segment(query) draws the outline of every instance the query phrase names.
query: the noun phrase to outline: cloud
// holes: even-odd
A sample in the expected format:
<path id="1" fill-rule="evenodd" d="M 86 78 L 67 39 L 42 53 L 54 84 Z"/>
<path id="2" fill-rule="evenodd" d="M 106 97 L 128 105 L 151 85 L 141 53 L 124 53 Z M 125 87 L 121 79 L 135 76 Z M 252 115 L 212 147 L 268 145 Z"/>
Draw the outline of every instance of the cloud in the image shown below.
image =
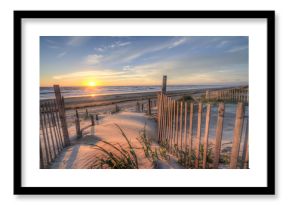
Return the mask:
<path id="1" fill-rule="evenodd" d="M 64 79 L 70 79 L 86 77 L 98 76 L 98 78 L 105 77 L 110 77 L 114 75 L 119 75 L 123 73 L 124 72 L 114 72 L 107 70 L 103 69 L 105 70 L 97 70 L 99 71 L 93 70 L 77 72 L 70 73 L 62 75 L 53 76 L 53 79 L 59 80 Z"/>
<path id="2" fill-rule="evenodd" d="M 173 42 L 168 48 L 170 49 L 181 45 L 185 43 L 188 39 L 189 38 L 184 37 L 182 38 L 181 38 Z"/>
<path id="3" fill-rule="evenodd" d="M 243 50 L 248 49 L 248 46 L 246 45 L 242 45 L 244 46 L 240 46 L 232 48 L 226 51 L 226 52 L 231 53 L 243 51 Z"/>
<path id="4" fill-rule="evenodd" d="M 103 57 L 102 55 L 92 54 L 93 55 L 88 55 L 85 59 L 85 64 L 88 65 L 95 65 L 100 63 L 103 58 Z"/>
<path id="5" fill-rule="evenodd" d="M 114 42 L 111 44 L 107 46 L 99 47 L 95 47 L 94 50 L 97 51 L 102 52 L 110 48 L 112 49 L 113 48 L 117 48 L 126 46 L 131 44 L 132 43 L 128 41 L 124 42 L 120 41 L 115 41 L 117 42 Z"/>
<path id="6" fill-rule="evenodd" d="M 224 41 L 220 41 L 216 46 L 218 48 L 220 48 L 228 44 L 230 42 L 227 40 L 222 40 Z"/>
<path id="7" fill-rule="evenodd" d="M 125 65 L 127 66 L 123 66 L 123 70 L 126 71 L 131 71 L 135 69 L 129 65 Z"/>
<path id="8" fill-rule="evenodd" d="M 108 47 L 114 48 L 117 47 L 121 47 L 126 46 L 131 44 L 131 42 L 124 42 L 119 41 L 115 42 Z"/>
<path id="9" fill-rule="evenodd" d="M 95 51 L 103 52 L 105 49 L 100 47 L 98 48 L 94 48 Z"/>
<path id="10" fill-rule="evenodd" d="M 122 59 L 122 62 L 130 62 L 147 54 L 148 54 L 160 51 L 167 49 L 171 49 L 181 45 L 187 42 L 190 38 L 188 37 L 183 37 L 179 38 L 175 38 L 174 40 L 170 40 L 166 42 L 154 45 L 154 46 L 147 47 L 133 50 L 131 53 L 127 53 L 123 54 L 123 52 L 120 56 L 116 56 L 120 59 Z M 111 60 L 115 60 L 116 59 L 113 56 Z"/>
<path id="11" fill-rule="evenodd" d="M 59 49 L 61 47 L 53 45 L 48 45 L 49 48 L 54 49 Z"/>
<path id="12" fill-rule="evenodd" d="M 80 36 L 73 36 L 75 37 L 70 37 L 68 41 L 67 40 L 67 45 L 70 46 L 77 46 L 81 45 L 86 41 L 88 40 L 88 37 Z"/>
<path id="13" fill-rule="evenodd" d="M 66 52 L 62 52 L 58 54 L 57 57 L 58 58 L 62 58 L 63 57 L 68 53 Z"/>

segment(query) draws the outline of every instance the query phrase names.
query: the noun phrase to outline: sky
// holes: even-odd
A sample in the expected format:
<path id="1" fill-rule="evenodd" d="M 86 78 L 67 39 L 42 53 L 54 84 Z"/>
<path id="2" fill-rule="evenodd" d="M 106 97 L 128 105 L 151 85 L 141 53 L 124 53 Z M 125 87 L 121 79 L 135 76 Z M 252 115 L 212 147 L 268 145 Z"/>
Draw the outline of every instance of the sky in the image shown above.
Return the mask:
<path id="1" fill-rule="evenodd" d="M 57 84 L 64 86 L 115 86 L 138 85 L 160 85 L 162 81 L 162 76 L 167 75 L 168 85 L 225 85 L 248 84 L 248 36 L 40 36 L 40 86 L 50 86 Z"/>

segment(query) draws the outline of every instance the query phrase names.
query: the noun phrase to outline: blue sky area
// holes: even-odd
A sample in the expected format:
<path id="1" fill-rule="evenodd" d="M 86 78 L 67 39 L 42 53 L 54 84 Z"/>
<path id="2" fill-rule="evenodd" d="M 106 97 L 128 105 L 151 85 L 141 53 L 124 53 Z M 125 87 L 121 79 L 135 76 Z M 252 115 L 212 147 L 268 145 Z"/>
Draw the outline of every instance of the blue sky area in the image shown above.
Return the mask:
<path id="1" fill-rule="evenodd" d="M 40 39 L 40 74 L 41 86 L 50 86 L 56 83 L 65 86 L 79 86 L 94 82 L 98 85 L 160 85 L 163 75 L 168 75 L 168 84 L 248 84 L 248 46 L 249 42 L 247 36 L 194 36 L 190 37 L 184 36 L 124 36 L 120 37 L 100 36 L 90 36 L 86 37 L 70 36 L 42 36 Z"/>

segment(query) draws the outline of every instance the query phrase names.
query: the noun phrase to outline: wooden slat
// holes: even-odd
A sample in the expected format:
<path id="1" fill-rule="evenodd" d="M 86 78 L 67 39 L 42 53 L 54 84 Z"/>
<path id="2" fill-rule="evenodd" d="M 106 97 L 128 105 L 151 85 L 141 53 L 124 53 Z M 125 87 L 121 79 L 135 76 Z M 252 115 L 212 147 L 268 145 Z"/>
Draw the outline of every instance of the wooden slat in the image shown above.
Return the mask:
<path id="1" fill-rule="evenodd" d="M 40 149 L 46 149 L 45 150 L 45 157 L 46 161 L 45 165 L 46 167 L 49 163 L 52 157 L 50 152 L 49 151 L 47 139 L 46 129 L 45 125 L 46 126 L 43 121 L 43 115 L 45 114 L 41 113 L 40 114 L 40 124 L 42 132 L 42 139 L 44 144 L 44 148 L 41 145 Z M 43 105 L 41 105 L 41 110 L 43 107 Z"/>
<path id="2" fill-rule="evenodd" d="M 165 135 L 164 137 L 165 132 L 164 134 L 165 126 L 165 95 L 162 95 L 162 104 L 161 102 L 162 108 L 162 113 L 161 117 L 162 121 L 161 138 L 161 142 L 163 142 Z"/>
<path id="3" fill-rule="evenodd" d="M 173 142 L 173 101 L 174 100 L 170 99 L 170 151 L 172 150 Z"/>
<path id="4" fill-rule="evenodd" d="M 57 153 L 57 149 L 54 135 L 53 134 L 51 121 L 50 117 L 51 117 L 49 113 L 49 107 L 47 103 L 45 103 L 46 107 L 46 112 L 47 120 L 49 127 L 50 133 L 50 137 L 52 142 L 51 146 L 52 144 L 54 154 L 54 158 L 56 157 L 58 152 Z"/>
<path id="5" fill-rule="evenodd" d="M 218 112 L 218 116 L 216 128 L 216 136 L 215 149 L 214 153 L 213 168 L 217 169 L 219 164 L 220 153 L 221 147 L 222 136 L 223 124 L 224 112 L 225 110 L 224 103 L 219 103 Z"/>
<path id="6" fill-rule="evenodd" d="M 148 102 L 148 115 L 151 116 L 151 99 L 149 97 Z"/>
<path id="7" fill-rule="evenodd" d="M 63 139 L 61 124 L 60 120 L 59 111 L 57 110 L 56 114 L 55 112 L 56 117 L 56 121 L 58 130 L 60 134 L 61 138 L 60 138 L 62 146 L 63 147 L 65 146 L 64 141 L 64 137 Z M 57 108 L 56 100 L 53 101 L 55 107 Z"/>
<path id="8" fill-rule="evenodd" d="M 59 85 L 54 85 L 54 89 L 55 93 L 56 101 L 58 107 L 61 124 L 65 146 L 69 146 L 70 144 L 69 134 L 68 132 L 66 120 L 66 116 L 65 112 L 64 101 L 63 97 L 61 95 L 60 89 Z"/>
<path id="9" fill-rule="evenodd" d="M 165 94 L 164 103 L 165 107 L 164 114 L 164 130 L 163 128 L 164 135 L 164 139 L 163 139 L 165 143 L 167 140 L 167 120 L 168 108 L 167 101 L 167 97 Z"/>
<path id="10" fill-rule="evenodd" d="M 184 142 L 184 150 L 186 151 L 188 143 L 187 145 L 187 102 L 184 103 L 185 108 L 184 111 L 185 109 L 184 114 L 184 136 L 183 134 Z"/>
<path id="11" fill-rule="evenodd" d="M 159 99 L 159 124 L 158 133 L 159 131 L 158 136 L 158 142 L 161 142 L 162 130 L 162 100 L 163 96 L 162 94 L 158 95 L 160 96 Z"/>
<path id="12" fill-rule="evenodd" d="M 48 107 L 48 111 L 50 116 L 51 126 L 52 124 L 53 135 L 55 143 L 55 144 L 57 151 L 57 155 L 59 151 L 60 153 L 61 148 L 58 140 L 58 134 L 56 128 L 56 124 L 54 120 L 54 116 L 52 106 L 51 101 L 48 101 L 47 103 Z"/>
<path id="13" fill-rule="evenodd" d="M 205 170 L 206 166 L 207 158 L 208 140 L 209 128 L 210 122 L 211 108 L 211 104 L 208 104 L 207 107 L 206 118 L 205 127 L 204 136 L 203 140 L 204 138 L 203 144 L 204 148 L 203 159 L 203 164 L 202 166 Z"/>
<path id="14" fill-rule="evenodd" d="M 56 107 L 55 102 L 53 99 L 50 103 L 53 111 L 52 113 L 53 119 L 54 122 L 57 135 L 58 141 L 60 148 L 61 149 L 63 148 L 63 144 L 62 139 L 61 131 L 59 127 L 59 125 L 57 121 L 58 120 L 57 117 L 57 113 L 58 111 Z"/>
<path id="15" fill-rule="evenodd" d="M 242 130 L 244 115 L 244 104 L 241 102 L 237 104 L 236 115 L 235 126 L 234 130 L 233 143 L 231 152 L 230 167 L 232 169 L 236 169 L 237 167 L 237 163 L 239 155 L 240 143 Z"/>
<path id="16" fill-rule="evenodd" d="M 183 125 L 183 121 L 182 123 L 183 119 L 183 102 L 180 102 L 180 120 L 179 118 L 180 122 L 180 125 L 179 130 L 180 128 L 179 132 L 180 146 L 180 150 L 182 150 L 182 137 Z"/>
<path id="17" fill-rule="evenodd" d="M 53 153 L 52 149 L 53 150 L 51 146 L 52 145 L 49 132 L 48 133 L 48 129 L 47 127 L 49 126 L 48 122 L 46 118 L 46 106 L 47 105 L 43 104 L 43 111 L 44 109 L 43 118 L 43 122 L 45 127 L 46 133 L 47 144 L 48 146 L 50 157 L 50 161 L 48 162 L 51 162 L 54 157 L 55 156 L 51 153 Z"/>
<path id="18" fill-rule="evenodd" d="M 197 132 L 196 139 L 195 150 L 196 148 L 195 153 L 195 158 L 196 156 L 195 163 L 195 168 L 198 168 L 199 166 L 199 154 L 200 146 L 201 132 L 201 128 L 202 112 L 202 103 L 199 103 L 198 108 L 198 117 Z"/>
<path id="19" fill-rule="evenodd" d="M 180 125 L 179 120 L 179 103 L 180 102 L 176 101 L 176 114 L 177 112 L 176 117 L 175 123 L 176 127 L 176 131 L 175 133 L 176 145 L 178 149 L 179 142 L 178 144 L 179 139 L 178 141 L 179 131 L 179 123 Z"/>
<path id="20" fill-rule="evenodd" d="M 193 115 L 194 117 L 193 112 L 194 104 L 192 103 L 190 103 L 190 114 L 189 129 L 189 166 L 191 166 L 191 162 L 192 150 L 193 138 L 192 134 L 193 124 Z"/>
<path id="21" fill-rule="evenodd" d="M 158 94 L 157 99 L 157 114 L 158 128 L 158 141 L 160 141 L 160 135 L 161 125 L 160 120 L 161 122 L 160 116 L 161 108 L 160 103 L 161 105 L 160 99 L 161 101 L 161 96 L 162 95 Z"/>
<path id="22" fill-rule="evenodd" d="M 249 156 L 249 149 L 248 140 L 248 136 L 249 122 L 248 124 L 249 119 L 248 118 L 246 125 L 246 132 L 245 134 L 244 145 L 242 159 L 242 164 L 243 162 L 242 166 L 244 169 L 248 169 L 249 168 L 248 164 Z"/>

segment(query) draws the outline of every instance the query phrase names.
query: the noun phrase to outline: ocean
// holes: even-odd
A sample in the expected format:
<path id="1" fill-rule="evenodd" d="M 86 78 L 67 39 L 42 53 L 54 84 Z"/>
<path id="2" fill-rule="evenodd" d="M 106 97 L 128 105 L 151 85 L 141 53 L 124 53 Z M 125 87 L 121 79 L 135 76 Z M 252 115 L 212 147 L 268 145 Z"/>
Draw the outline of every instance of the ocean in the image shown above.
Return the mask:
<path id="1" fill-rule="evenodd" d="M 67 97 L 74 97 L 95 96 L 102 95 L 123 94 L 129 93 L 152 92 L 160 91 L 162 86 L 98 86 L 96 87 L 61 87 L 61 90 L 62 96 Z M 227 87 L 230 85 L 167 85 L 167 90 L 169 91 L 184 90 L 197 89 L 214 88 L 218 88 Z M 51 99 L 55 97 L 53 87 L 40 87 L 40 99 Z"/>

